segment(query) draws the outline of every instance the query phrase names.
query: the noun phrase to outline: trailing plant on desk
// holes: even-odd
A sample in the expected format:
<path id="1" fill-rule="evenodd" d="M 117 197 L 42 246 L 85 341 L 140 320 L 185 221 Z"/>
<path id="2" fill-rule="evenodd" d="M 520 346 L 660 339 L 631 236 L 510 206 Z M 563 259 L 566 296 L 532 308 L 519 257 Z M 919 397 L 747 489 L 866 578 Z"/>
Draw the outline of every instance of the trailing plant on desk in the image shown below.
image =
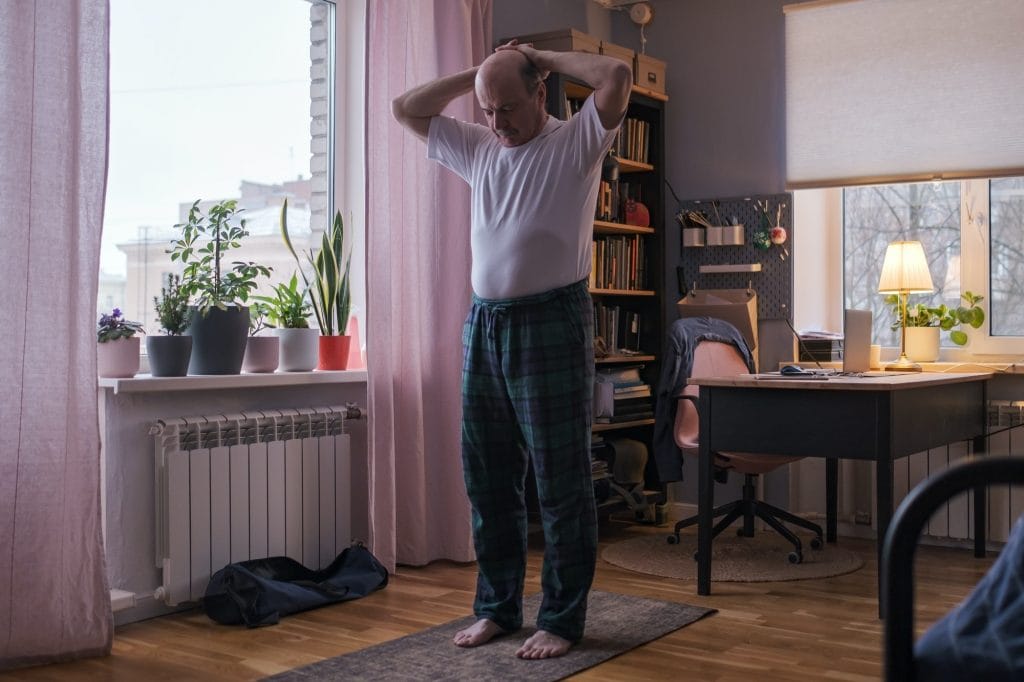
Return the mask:
<path id="1" fill-rule="evenodd" d="M 101 314 L 97 328 L 97 342 L 102 343 L 123 339 L 131 338 L 137 333 L 145 333 L 141 323 L 123 318 L 122 311 L 118 308 L 114 308 L 110 314 Z"/>
<path id="2" fill-rule="evenodd" d="M 985 298 L 966 290 L 960 297 L 967 303 L 951 309 L 944 304 L 934 307 L 930 307 L 922 303 L 906 307 L 906 327 L 937 327 L 949 332 L 951 342 L 962 347 L 968 342 L 968 335 L 959 328 L 965 324 L 975 329 L 980 328 L 985 320 L 985 312 L 978 304 Z M 901 313 L 899 297 L 896 293 L 885 296 L 884 302 L 892 308 L 895 320 L 891 326 L 892 331 L 899 330 L 904 322 Z"/>
<path id="3" fill-rule="evenodd" d="M 230 305 L 242 306 L 257 287 L 257 278 L 269 276 L 271 268 L 252 262 L 234 261 L 227 270 L 221 265 L 226 252 L 239 247 L 242 239 L 249 235 L 244 218 L 234 222 L 243 210 L 238 208 L 236 200 L 225 200 L 210 207 L 208 215 L 203 216 L 198 199 L 192 205 L 186 222 L 174 226 L 182 231 L 181 238 L 172 242 L 171 260 L 181 262 L 184 266 L 181 284 L 204 317 L 212 306 L 224 310 Z"/>
<path id="4" fill-rule="evenodd" d="M 311 272 L 308 276 L 303 269 L 304 264 L 292 245 L 287 228 L 287 199 L 282 205 L 281 222 L 281 232 L 286 245 L 298 264 L 300 274 L 310 294 L 312 306 L 322 336 L 345 335 L 351 308 L 351 294 L 349 277 L 351 253 L 344 255 L 344 225 L 340 210 L 336 213 L 332 226 L 324 233 L 319 251 L 310 250 L 305 256 Z"/>

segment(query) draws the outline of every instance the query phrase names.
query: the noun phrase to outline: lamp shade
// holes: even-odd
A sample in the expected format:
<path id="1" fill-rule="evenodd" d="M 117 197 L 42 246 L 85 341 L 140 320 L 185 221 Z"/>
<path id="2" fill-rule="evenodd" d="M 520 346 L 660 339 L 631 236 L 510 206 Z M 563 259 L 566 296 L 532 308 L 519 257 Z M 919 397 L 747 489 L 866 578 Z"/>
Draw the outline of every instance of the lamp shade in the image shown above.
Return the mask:
<path id="1" fill-rule="evenodd" d="M 878 287 L 879 292 L 885 294 L 912 293 L 931 293 L 934 289 L 923 247 L 919 241 L 898 241 L 888 244 Z"/>

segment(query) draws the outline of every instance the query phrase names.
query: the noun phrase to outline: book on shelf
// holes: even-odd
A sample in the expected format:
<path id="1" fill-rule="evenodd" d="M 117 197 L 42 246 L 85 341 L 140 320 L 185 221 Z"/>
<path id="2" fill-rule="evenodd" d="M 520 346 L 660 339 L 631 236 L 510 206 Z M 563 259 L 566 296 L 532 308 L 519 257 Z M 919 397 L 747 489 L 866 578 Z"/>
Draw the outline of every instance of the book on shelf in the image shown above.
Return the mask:
<path id="1" fill-rule="evenodd" d="M 644 383 L 639 383 L 634 385 L 624 385 L 614 384 L 613 393 L 615 400 L 627 398 L 644 397 L 652 396 L 651 385 Z"/>
<path id="2" fill-rule="evenodd" d="M 638 363 L 598 369 L 595 375 L 595 381 L 601 383 L 624 384 L 629 383 L 644 382 L 639 370 L 644 369 L 644 364 Z"/>
<path id="3" fill-rule="evenodd" d="M 594 417 L 593 422 L 596 424 L 611 424 L 645 420 L 646 419 L 653 419 L 653 410 L 646 413 L 623 415 L 600 416 Z"/>

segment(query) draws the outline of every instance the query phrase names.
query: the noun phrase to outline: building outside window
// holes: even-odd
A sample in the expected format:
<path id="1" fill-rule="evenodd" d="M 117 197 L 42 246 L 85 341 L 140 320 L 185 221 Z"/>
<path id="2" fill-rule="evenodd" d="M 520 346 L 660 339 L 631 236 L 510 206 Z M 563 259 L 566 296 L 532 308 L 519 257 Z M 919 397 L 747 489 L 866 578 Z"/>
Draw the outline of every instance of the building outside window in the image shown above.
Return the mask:
<path id="1" fill-rule="evenodd" d="M 273 268 L 272 280 L 261 285 L 261 292 L 269 293 L 270 283 L 288 281 L 297 266 L 281 239 L 279 223 L 282 201 L 289 200 L 289 231 L 300 252 L 317 243 L 333 211 L 334 4 L 320 0 L 179 0 L 173 3 L 140 3 L 133 0 L 111 0 L 111 62 L 110 150 L 101 262 L 99 307 L 120 307 L 128 318 L 141 321 L 148 333 L 160 332 L 152 304 L 169 272 L 181 273 L 167 252 L 193 201 L 202 199 L 204 207 L 225 199 L 237 199 L 250 234 L 227 260 L 255 261 Z"/>

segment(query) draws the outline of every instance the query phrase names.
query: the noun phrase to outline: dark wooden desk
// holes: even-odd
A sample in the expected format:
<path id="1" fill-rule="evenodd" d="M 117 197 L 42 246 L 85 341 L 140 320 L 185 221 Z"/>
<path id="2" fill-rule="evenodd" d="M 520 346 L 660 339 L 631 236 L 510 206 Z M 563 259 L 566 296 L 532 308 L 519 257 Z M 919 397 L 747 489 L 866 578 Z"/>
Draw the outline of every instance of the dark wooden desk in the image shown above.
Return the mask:
<path id="1" fill-rule="evenodd" d="M 876 461 L 876 516 L 879 558 L 893 510 L 893 461 L 929 448 L 973 439 L 975 453 L 984 451 L 986 388 L 990 373 L 916 373 L 867 378 L 833 377 L 823 380 L 762 379 L 751 375 L 692 379 L 700 388 L 700 441 L 698 479 L 698 594 L 710 595 L 713 492 L 713 451 L 751 452 L 827 458 L 833 468 L 839 458 Z M 983 557 L 985 545 L 984 491 L 975 491 L 975 554 Z M 834 491 L 829 491 L 830 519 L 827 540 L 835 541 Z"/>

